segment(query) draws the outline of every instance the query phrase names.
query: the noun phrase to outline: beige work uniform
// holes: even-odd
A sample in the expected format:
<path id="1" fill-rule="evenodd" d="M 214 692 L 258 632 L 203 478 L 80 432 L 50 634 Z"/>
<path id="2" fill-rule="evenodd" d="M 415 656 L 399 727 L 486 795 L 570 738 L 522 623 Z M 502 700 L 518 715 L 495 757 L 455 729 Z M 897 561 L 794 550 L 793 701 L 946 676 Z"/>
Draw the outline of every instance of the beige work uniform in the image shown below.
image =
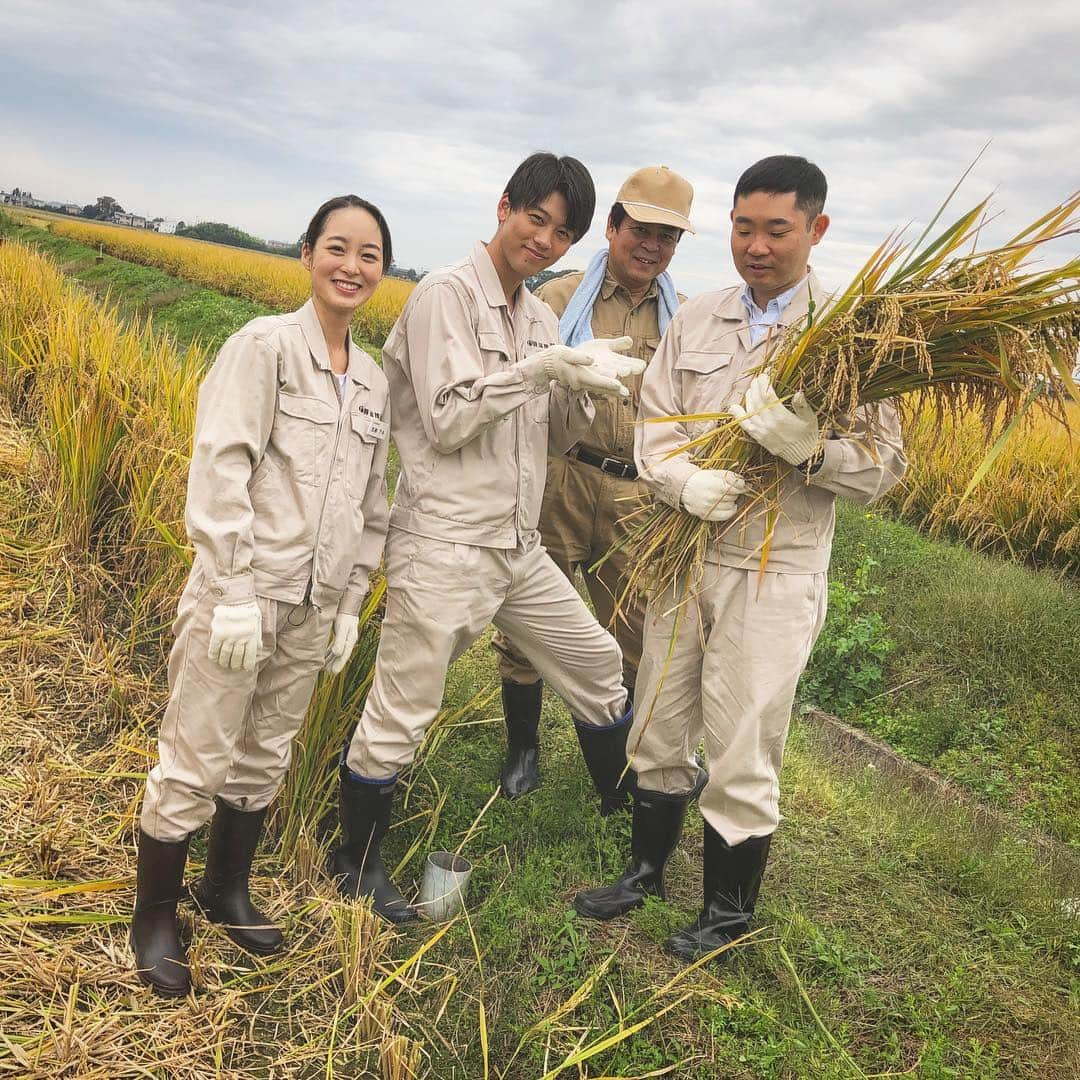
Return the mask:
<path id="1" fill-rule="evenodd" d="M 346 386 L 340 397 L 318 317 L 310 301 L 296 313 L 255 319 L 226 341 L 200 389 L 186 506 L 187 531 L 195 550 L 195 562 L 178 606 L 169 665 L 170 694 L 159 737 L 159 762 L 150 773 L 142 809 L 142 829 L 161 841 L 179 841 L 212 817 L 215 795 L 240 809 L 257 810 L 271 802 L 289 764 L 292 740 L 302 721 L 324 660 L 335 614 L 359 612 L 369 576 L 381 558 L 388 517 L 385 482 L 389 415 L 386 377 L 370 357 L 349 340 Z M 254 671 L 224 669 L 207 657 L 213 607 L 255 601 L 262 615 L 262 637 Z"/>
<path id="2" fill-rule="evenodd" d="M 689 791 L 696 775 L 687 762 L 687 750 L 705 737 L 710 779 L 700 798 L 701 813 L 729 844 L 771 833 L 778 823 L 778 780 L 795 690 L 825 616 L 827 575 L 837 494 L 867 504 L 900 480 L 906 468 L 896 409 L 886 404 L 858 411 L 842 432 L 830 431 L 820 468 L 806 480 L 805 471 L 790 468 L 781 485 L 782 504 L 764 574 L 759 574 L 760 548 L 766 531 L 762 514 L 708 548 L 704 578 L 691 601 L 676 609 L 674 594 L 654 598 L 648 605 L 634 719 L 627 747 L 642 788 L 672 793 Z M 753 348 L 739 287 L 700 296 L 680 307 L 643 380 L 640 419 L 721 411 L 727 403 L 741 401 L 755 368 L 766 355 L 766 338 Z M 708 429 L 708 423 L 639 424 L 634 452 L 640 475 L 658 497 L 677 508 L 685 482 L 698 468 L 679 448 Z M 781 315 L 776 333 L 805 317 L 811 293 L 820 306 L 825 296 L 812 273 Z"/>
<path id="3" fill-rule="evenodd" d="M 348 768 L 363 778 L 385 780 L 410 763 L 442 700 L 447 668 L 492 622 L 515 640 L 580 720 L 596 725 L 609 725 L 624 713 L 620 650 L 541 546 L 537 526 L 549 453 L 564 453 L 588 427 L 595 412 L 588 396 L 558 387 L 538 391 L 525 382 L 516 364 L 557 342 L 557 321 L 549 308 L 521 287 L 511 313 L 486 247 L 479 242 L 465 261 L 427 276 L 412 294 L 382 351 L 394 410 L 394 440 L 402 460 L 386 554 L 387 598 L 373 685 L 347 755 Z"/>
<path id="4" fill-rule="evenodd" d="M 610 629 L 623 651 L 625 684 L 634 686 L 640 659 L 644 604 L 635 596 L 627 597 L 616 621 L 614 603 L 621 594 L 628 569 L 626 557 L 621 550 L 613 551 L 595 573 L 589 569 L 626 534 L 619 522 L 651 495 L 638 480 L 613 475 L 576 459 L 572 454 L 549 457 L 540 524 L 542 541 L 550 556 L 572 582 L 579 567 L 600 623 Z M 608 270 L 592 310 L 591 325 L 594 338 L 632 337 L 634 344 L 628 354 L 649 363 L 659 343 L 657 286 L 654 280 L 645 296 L 636 304 Z M 635 419 L 640 397 L 641 375 L 624 378 L 631 396 L 619 399 L 607 397 L 597 399 L 595 420 L 578 445 L 611 460 L 632 463 Z M 498 633 L 492 643 L 499 654 L 499 670 L 501 678 L 528 685 L 540 676 L 507 638 Z M 536 293 L 561 317 L 583 278 L 583 272 L 576 272 L 546 282 Z"/>

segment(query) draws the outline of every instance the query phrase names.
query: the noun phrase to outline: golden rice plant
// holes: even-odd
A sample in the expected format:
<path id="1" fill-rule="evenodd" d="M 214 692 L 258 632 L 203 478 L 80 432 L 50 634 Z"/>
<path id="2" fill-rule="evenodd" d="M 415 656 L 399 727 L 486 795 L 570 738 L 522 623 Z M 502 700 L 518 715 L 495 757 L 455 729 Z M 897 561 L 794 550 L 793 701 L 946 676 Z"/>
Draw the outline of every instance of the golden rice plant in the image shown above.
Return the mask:
<path id="1" fill-rule="evenodd" d="M 283 859 L 288 862 L 294 858 L 312 826 L 316 826 L 332 813 L 337 789 L 336 763 L 342 748 L 356 723 L 373 678 L 379 614 L 385 595 L 385 579 L 379 577 L 374 582 L 360 615 L 361 632 L 357 646 L 342 673 L 335 678 L 323 678 L 317 687 L 294 748 L 293 759 L 285 780 L 281 797 L 276 803 L 276 817 Z"/>
<path id="2" fill-rule="evenodd" d="M 92 539 L 110 568 L 124 581 L 135 627 L 147 619 L 155 626 L 167 617 L 190 559 L 182 532 L 184 489 L 198 383 L 207 358 L 199 347 L 181 351 L 168 339 L 155 334 L 150 323 L 125 323 L 109 303 L 95 300 L 72 285 L 49 259 L 18 243 L 5 243 L 0 250 L 0 372 L 5 396 L 19 404 L 23 417 L 37 429 L 56 474 L 52 517 L 58 534 L 73 550 L 82 550 Z M 148 551 L 162 550 L 167 558 L 146 558 Z"/>
<path id="3" fill-rule="evenodd" d="M 85 221 L 57 219 L 52 225 L 52 232 L 101 249 L 123 259 L 159 268 L 173 275 L 230 295 L 242 297 L 278 310 L 293 310 L 301 306 L 310 294 L 310 277 L 297 259 L 225 246 L 199 240 Z M 354 322 L 355 333 L 363 340 L 382 344 L 413 288 L 413 283 L 398 278 L 384 277 L 372 298 L 358 310 Z"/>
<path id="4" fill-rule="evenodd" d="M 981 415 L 965 411 L 939 418 L 919 409 L 904 409 L 904 436 L 910 462 L 904 485 L 885 496 L 905 517 L 924 525 L 930 534 L 955 537 L 975 550 L 996 552 L 1038 566 L 1055 565 L 1074 573 L 1080 570 L 1080 450 L 1074 433 L 1080 429 L 1080 403 L 1066 402 L 1067 427 L 1051 416 L 1033 414 L 1005 445 L 988 470 L 985 480 L 965 497 L 966 488 L 986 454 L 985 425 Z M 1001 417 L 995 417 L 995 426 L 1001 426 Z"/>
<path id="5" fill-rule="evenodd" d="M 10 242 L 0 246 L 0 386 L 5 400 L 16 415 L 25 420 L 38 406 L 39 402 L 33 392 L 34 372 L 41 362 L 38 352 L 41 341 L 47 337 L 49 325 L 67 293 L 67 285 L 52 263 L 45 259 L 31 258 L 23 245 Z"/>
<path id="6" fill-rule="evenodd" d="M 976 483 L 1016 429 L 1016 421 L 1030 408 L 1066 423 L 1062 396 L 1041 391 L 1049 383 L 1080 399 L 1071 371 L 1080 341 L 1080 257 L 1052 269 L 1032 269 L 1029 259 L 1043 243 L 1076 231 L 1080 192 L 1051 210 L 1000 247 L 976 250 L 988 203 L 984 200 L 936 236 L 930 236 L 942 210 L 915 244 L 909 247 L 894 235 L 883 242 L 845 290 L 830 298 L 812 298 L 807 320 L 777 338 L 758 369 L 767 369 L 782 401 L 802 391 L 827 428 L 843 431 L 856 408 L 911 394 L 913 408 L 937 416 L 974 411 L 982 420 L 984 449 L 998 436 L 997 443 L 971 479 Z M 685 446 L 702 468 L 726 468 L 742 473 L 753 489 L 732 520 L 714 525 L 665 506 L 646 507 L 628 515 L 626 547 L 633 568 L 626 588 L 652 594 L 677 586 L 683 595 L 700 579 L 706 547 L 754 516 L 766 516 L 760 566 L 764 569 L 779 512 L 778 487 L 786 467 L 749 441 L 730 413 L 718 413 L 650 419 L 645 422 L 709 422 L 715 426 Z"/>

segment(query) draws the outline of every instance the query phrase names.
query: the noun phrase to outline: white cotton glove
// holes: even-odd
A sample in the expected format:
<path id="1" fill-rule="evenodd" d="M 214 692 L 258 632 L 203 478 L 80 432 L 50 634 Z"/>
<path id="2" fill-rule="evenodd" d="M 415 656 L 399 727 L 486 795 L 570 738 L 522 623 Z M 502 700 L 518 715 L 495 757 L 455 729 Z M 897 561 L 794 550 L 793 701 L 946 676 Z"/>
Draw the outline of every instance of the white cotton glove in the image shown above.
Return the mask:
<path id="1" fill-rule="evenodd" d="M 537 389 L 548 389 L 552 381 L 575 391 L 585 391 L 612 396 L 628 396 L 628 390 L 616 377 L 592 372 L 593 358 L 586 353 L 561 345 L 553 345 L 523 360 L 517 366 L 526 382 Z"/>
<path id="2" fill-rule="evenodd" d="M 636 358 L 621 355 L 633 347 L 633 339 L 630 335 L 611 339 L 592 339 L 573 348 L 575 352 L 583 353 L 591 358 L 593 362 L 589 369 L 591 373 L 613 378 L 623 378 L 642 374 L 646 367 L 645 362 Z"/>
<path id="3" fill-rule="evenodd" d="M 233 605 L 218 604 L 213 608 L 208 653 L 209 659 L 228 669 L 254 670 L 261 637 L 261 617 L 258 605 L 254 602 Z"/>
<path id="4" fill-rule="evenodd" d="M 785 407 L 778 398 L 767 373 L 761 373 L 753 379 L 746 393 L 743 405 L 733 404 L 728 407 L 746 434 L 770 453 L 795 466 L 805 463 L 818 449 L 821 431 L 817 416 L 800 391 L 791 398 L 792 409 Z"/>
<path id="5" fill-rule="evenodd" d="M 345 667 L 357 642 L 359 633 L 359 620 L 356 614 L 338 613 L 334 620 L 332 637 L 326 655 L 324 669 L 333 675 L 339 674 Z"/>
<path id="6" fill-rule="evenodd" d="M 705 521 L 716 522 L 726 521 L 736 514 L 736 498 L 750 489 L 737 473 L 721 469 L 700 469 L 688 478 L 681 493 L 681 503 L 687 512 Z"/>

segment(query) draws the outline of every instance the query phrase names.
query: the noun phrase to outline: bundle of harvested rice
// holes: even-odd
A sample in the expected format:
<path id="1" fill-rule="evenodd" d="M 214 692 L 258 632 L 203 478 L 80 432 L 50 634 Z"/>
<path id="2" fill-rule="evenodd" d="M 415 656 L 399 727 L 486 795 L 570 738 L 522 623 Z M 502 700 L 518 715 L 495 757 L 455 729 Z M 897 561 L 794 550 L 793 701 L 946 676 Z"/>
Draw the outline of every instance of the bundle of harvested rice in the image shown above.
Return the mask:
<path id="1" fill-rule="evenodd" d="M 1032 269 L 1028 259 L 1040 245 L 1078 231 L 1079 192 L 1001 246 L 982 251 L 975 250 L 988 205 L 985 199 L 936 237 L 930 235 L 942 211 L 910 248 L 895 235 L 885 240 L 844 291 L 829 298 L 812 298 L 807 319 L 776 338 L 755 371 L 768 370 L 782 402 L 801 392 L 822 420 L 822 432 L 848 433 L 855 409 L 902 395 L 915 395 L 915 406 L 943 414 L 975 410 L 982 416 L 988 455 L 972 482 L 976 483 L 1032 405 L 1063 424 L 1067 424 L 1063 393 L 1042 392 L 1051 385 L 1080 400 L 1071 372 L 1080 342 L 1080 256 L 1054 269 Z M 750 441 L 729 412 L 650 418 L 643 422 L 713 423 L 713 427 L 681 448 L 701 467 L 737 470 L 753 488 L 733 519 L 713 524 L 661 504 L 639 508 L 624 518 L 628 534 L 619 546 L 630 553 L 631 571 L 622 600 L 633 590 L 653 595 L 674 586 L 683 597 L 690 595 L 701 575 L 707 546 L 759 515 L 765 515 L 765 539 L 758 553 L 764 570 L 779 509 L 779 484 L 788 467 Z"/>

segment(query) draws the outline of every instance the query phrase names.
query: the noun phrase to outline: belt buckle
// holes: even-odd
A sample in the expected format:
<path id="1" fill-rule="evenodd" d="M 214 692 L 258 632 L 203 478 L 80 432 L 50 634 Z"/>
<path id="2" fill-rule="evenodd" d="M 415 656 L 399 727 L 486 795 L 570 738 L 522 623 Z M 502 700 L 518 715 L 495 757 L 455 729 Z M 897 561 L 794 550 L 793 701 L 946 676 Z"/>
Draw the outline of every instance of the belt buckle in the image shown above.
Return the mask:
<path id="1" fill-rule="evenodd" d="M 628 466 L 626 462 L 605 456 L 602 461 L 600 466 L 602 470 L 612 475 L 616 475 L 622 477 L 626 477 L 626 471 Z"/>

